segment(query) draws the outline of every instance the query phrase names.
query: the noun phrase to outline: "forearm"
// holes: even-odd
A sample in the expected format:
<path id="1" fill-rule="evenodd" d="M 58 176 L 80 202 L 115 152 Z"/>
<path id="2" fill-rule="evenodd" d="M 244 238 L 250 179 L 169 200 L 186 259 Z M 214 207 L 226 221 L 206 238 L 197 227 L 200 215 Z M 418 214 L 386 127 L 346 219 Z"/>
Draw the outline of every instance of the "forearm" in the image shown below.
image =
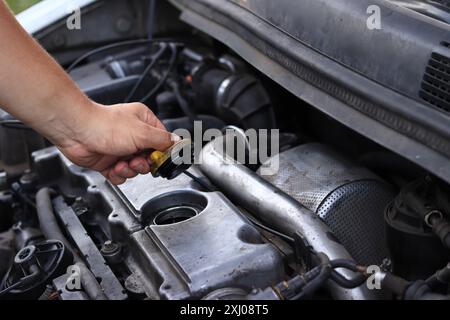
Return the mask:
<path id="1" fill-rule="evenodd" d="M 33 128 L 51 141 L 69 159 L 77 165 L 99 171 L 113 183 L 118 184 L 139 174 L 147 174 L 150 170 L 150 164 L 145 152 L 152 149 L 166 150 L 179 138 L 166 131 L 163 125 L 148 107 L 140 103 L 121 104 L 110 107 L 97 104 L 86 97 L 60 66 L 20 26 L 2 0 L 0 0 L 0 82 L 0 107 Z"/>
<path id="2" fill-rule="evenodd" d="M 2 0 L 0 0 L 0 38 L 2 42 L 0 49 L 0 107 L 41 133 L 54 143 L 63 144 L 66 137 L 75 134 L 81 123 L 86 121 L 95 108 L 94 104 L 86 97 L 64 71 L 26 32 L 18 23 Z"/>

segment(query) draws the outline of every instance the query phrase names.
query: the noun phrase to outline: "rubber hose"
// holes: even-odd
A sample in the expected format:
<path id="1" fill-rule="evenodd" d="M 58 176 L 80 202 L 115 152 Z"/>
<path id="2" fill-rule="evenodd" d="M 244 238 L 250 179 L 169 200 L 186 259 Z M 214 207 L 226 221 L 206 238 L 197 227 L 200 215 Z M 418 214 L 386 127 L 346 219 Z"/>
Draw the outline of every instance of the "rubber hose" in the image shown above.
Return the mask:
<path id="1" fill-rule="evenodd" d="M 61 230 L 57 222 L 53 209 L 51 198 L 51 190 L 48 188 L 41 188 L 36 195 L 36 209 L 41 230 L 47 239 L 55 239 L 61 241 L 69 251 L 71 251 L 74 257 L 75 263 L 80 269 L 80 280 L 87 295 L 94 300 L 108 300 L 97 280 L 91 271 L 86 266 L 74 248 L 64 235 Z"/>
<path id="2" fill-rule="evenodd" d="M 356 272 L 357 270 L 357 265 L 355 261 L 344 259 L 335 259 L 331 261 L 330 260 L 330 265 L 331 265 L 333 269 L 339 268 L 343 268 Z"/>
<path id="3" fill-rule="evenodd" d="M 320 260 L 320 274 L 311 281 L 305 285 L 299 298 L 301 299 L 309 296 L 316 292 L 321 287 L 325 284 L 330 277 L 332 270 L 332 268 L 330 264 L 330 260 L 328 258 L 325 254 L 319 253 L 318 257 Z"/>
<path id="4" fill-rule="evenodd" d="M 334 270 L 331 274 L 330 277 L 334 282 L 340 286 L 348 289 L 352 289 L 358 287 L 363 284 L 367 281 L 367 277 L 361 274 L 357 275 L 353 278 L 349 279 L 345 277 L 338 272 Z"/>

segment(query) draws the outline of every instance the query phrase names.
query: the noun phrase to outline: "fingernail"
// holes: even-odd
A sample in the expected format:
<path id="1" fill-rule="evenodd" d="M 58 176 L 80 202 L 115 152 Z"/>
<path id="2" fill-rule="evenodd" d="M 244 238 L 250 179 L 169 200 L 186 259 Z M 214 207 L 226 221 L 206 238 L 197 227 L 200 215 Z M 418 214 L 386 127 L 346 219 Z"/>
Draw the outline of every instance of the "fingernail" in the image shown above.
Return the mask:
<path id="1" fill-rule="evenodd" d="M 171 135 L 171 141 L 173 142 L 177 142 L 181 140 L 182 138 L 179 136 L 173 133 Z"/>
<path id="2" fill-rule="evenodd" d="M 142 173 L 144 170 L 144 168 L 142 164 L 140 164 L 136 166 L 136 171 L 140 173 Z"/>

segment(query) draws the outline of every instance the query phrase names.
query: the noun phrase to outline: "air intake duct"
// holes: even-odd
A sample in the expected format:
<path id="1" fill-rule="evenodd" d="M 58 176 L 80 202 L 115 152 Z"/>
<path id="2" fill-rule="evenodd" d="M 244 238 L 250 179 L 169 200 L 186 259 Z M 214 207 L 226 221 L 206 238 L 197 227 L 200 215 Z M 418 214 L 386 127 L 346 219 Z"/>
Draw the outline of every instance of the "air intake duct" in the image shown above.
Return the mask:
<path id="1" fill-rule="evenodd" d="M 194 102 L 195 109 L 197 113 L 211 114 L 225 121 L 226 123 L 238 126 L 244 129 L 252 128 L 257 129 L 271 129 L 276 127 L 275 117 L 270 97 L 263 86 L 256 78 L 249 74 L 244 72 L 233 72 L 216 66 L 204 65 L 194 73 L 193 78 L 192 86 L 195 93 Z"/>

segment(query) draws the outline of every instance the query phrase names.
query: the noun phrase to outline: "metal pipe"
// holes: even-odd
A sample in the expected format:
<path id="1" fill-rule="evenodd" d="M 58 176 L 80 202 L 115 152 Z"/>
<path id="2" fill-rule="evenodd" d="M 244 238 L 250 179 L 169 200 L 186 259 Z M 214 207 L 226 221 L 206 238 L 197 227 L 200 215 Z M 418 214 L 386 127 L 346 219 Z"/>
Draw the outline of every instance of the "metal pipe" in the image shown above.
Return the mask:
<path id="1" fill-rule="evenodd" d="M 239 205 L 246 209 L 267 224 L 279 231 L 291 236 L 298 232 L 302 235 L 316 251 L 325 253 L 330 260 L 339 259 L 353 259 L 348 252 L 336 239 L 329 228 L 312 212 L 284 192 L 268 182 L 243 165 L 236 162 L 228 156 L 223 154 L 224 137 L 218 137 L 203 148 L 198 158 L 201 171 L 228 196 Z M 327 284 L 334 298 L 347 300 L 376 299 L 377 295 L 364 286 L 353 289 L 346 289 L 338 286 L 329 280 Z M 354 273 L 345 269 L 341 274 L 351 277 Z"/>

